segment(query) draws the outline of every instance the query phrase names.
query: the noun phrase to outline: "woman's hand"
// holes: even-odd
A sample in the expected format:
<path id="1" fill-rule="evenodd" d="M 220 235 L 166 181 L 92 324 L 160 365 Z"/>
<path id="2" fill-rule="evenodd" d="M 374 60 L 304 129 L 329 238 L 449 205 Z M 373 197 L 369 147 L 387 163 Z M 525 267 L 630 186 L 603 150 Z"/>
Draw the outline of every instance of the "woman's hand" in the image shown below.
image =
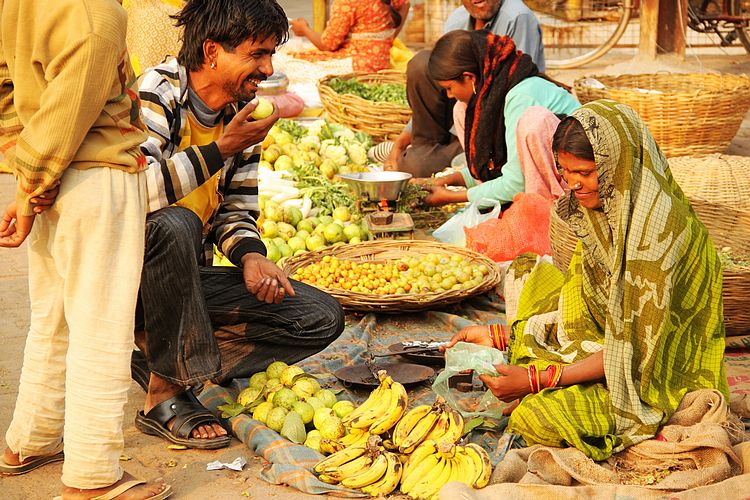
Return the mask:
<path id="1" fill-rule="evenodd" d="M 495 396 L 500 400 L 504 402 L 510 402 L 522 398 L 531 392 L 529 382 L 527 369 L 513 365 L 499 364 L 495 366 L 499 376 L 480 375 L 480 379 Z"/>
<path id="2" fill-rule="evenodd" d="M 298 36 L 306 37 L 310 29 L 308 22 L 303 18 L 299 18 L 291 21 L 290 27 L 294 34 Z"/>
<path id="3" fill-rule="evenodd" d="M 429 206 L 439 206 L 447 204 L 464 202 L 468 201 L 468 197 L 465 191 L 452 191 L 442 186 L 437 185 L 423 186 L 430 189 L 430 194 L 425 197 L 422 204 Z"/>
<path id="4" fill-rule="evenodd" d="M 488 327 L 484 325 L 472 325 L 464 328 L 452 337 L 448 344 L 444 347 L 439 348 L 443 351 L 454 346 L 457 342 L 466 342 L 478 345 L 493 347 L 492 341 L 489 335 Z"/>

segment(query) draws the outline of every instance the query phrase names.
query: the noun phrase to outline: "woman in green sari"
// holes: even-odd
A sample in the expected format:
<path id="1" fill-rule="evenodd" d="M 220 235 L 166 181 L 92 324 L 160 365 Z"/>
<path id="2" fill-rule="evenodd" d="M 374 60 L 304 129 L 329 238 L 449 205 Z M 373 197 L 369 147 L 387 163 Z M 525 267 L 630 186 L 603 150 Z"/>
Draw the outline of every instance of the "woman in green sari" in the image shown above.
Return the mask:
<path id="1" fill-rule="evenodd" d="M 474 326 L 460 331 L 450 342 L 465 341 L 508 349 L 510 365 L 497 365 L 498 377 L 482 376 L 483 381 L 501 401 L 521 400 L 510 416 L 507 431 L 522 435 L 527 443 L 559 447 L 574 446 L 595 460 L 602 460 L 629 446 L 654 436 L 676 409 L 685 393 L 702 388 L 716 388 L 729 396 L 723 362 L 724 336 L 721 265 L 708 233 L 670 173 L 667 162 L 644 123 L 629 106 L 605 100 L 589 103 L 561 122 L 555 134 L 553 148 L 560 172 L 571 188 L 553 207 L 580 239 L 566 275 L 547 262 L 529 254 L 517 258 L 508 270 L 505 290 L 511 331 L 503 333 L 498 327 Z"/>

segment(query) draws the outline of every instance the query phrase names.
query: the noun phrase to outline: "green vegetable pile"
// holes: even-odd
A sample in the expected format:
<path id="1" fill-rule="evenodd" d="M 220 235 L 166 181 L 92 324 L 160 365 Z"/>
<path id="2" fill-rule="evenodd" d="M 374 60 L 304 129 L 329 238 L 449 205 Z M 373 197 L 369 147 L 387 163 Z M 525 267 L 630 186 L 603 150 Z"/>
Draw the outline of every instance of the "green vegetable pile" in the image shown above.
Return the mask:
<path id="1" fill-rule="evenodd" d="M 314 206 L 319 207 L 321 215 L 331 215 L 336 207 L 343 206 L 353 209 L 355 208 L 355 197 L 346 185 L 340 182 L 334 182 L 328 179 L 325 175 L 321 174 L 320 170 L 313 165 L 307 164 L 300 164 L 293 167 L 292 172 L 295 178 L 297 187 L 301 194 L 310 198 Z"/>
<path id="2" fill-rule="evenodd" d="M 738 254 L 729 247 L 723 247 L 718 253 L 723 269 L 730 269 L 734 267 L 750 267 L 750 257 Z"/>
<path id="3" fill-rule="evenodd" d="M 380 84 L 368 84 L 359 82 L 353 79 L 332 78 L 328 84 L 337 94 L 352 94 L 371 101 L 386 102 L 402 105 L 408 105 L 405 85 L 401 84 L 384 83 Z"/>

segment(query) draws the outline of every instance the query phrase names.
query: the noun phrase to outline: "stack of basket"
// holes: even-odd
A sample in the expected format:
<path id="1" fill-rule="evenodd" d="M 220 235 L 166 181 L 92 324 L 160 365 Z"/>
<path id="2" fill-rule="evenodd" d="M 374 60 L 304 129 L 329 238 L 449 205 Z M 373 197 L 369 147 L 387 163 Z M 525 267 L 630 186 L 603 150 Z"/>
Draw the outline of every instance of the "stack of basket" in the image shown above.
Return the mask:
<path id="1" fill-rule="evenodd" d="M 736 134 L 750 106 L 750 78 L 744 75 L 718 74 L 680 74 L 660 73 L 611 76 L 593 76 L 580 79 L 574 83 L 574 90 L 580 102 L 584 104 L 593 100 L 606 98 L 615 100 L 631 106 L 644 120 L 659 146 L 667 157 L 723 152 Z"/>
<path id="2" fill-rule="evenodd" d="M 332 78 L 355 79 L 362 83 L 374 84 L 391 83 L 406 84 L 406 78 L 405 73 L 385 70 L 375 73 L 354 73 L 343 75 L 329 75 L 319 80 L 318 89 L 321 101 L 325 110 L 332 121 L 346 125 L 353 129 L 371 135 L 376 142 L 395 138 L 402 132 L 405 125 L 411 117 L 411 110 L 409 106 L 387 102 L 367 100 L 352 94 L 337 94 L 328 83 Z"/>
<path id="3" fill-rule="evenodd" d="M 714 154 L 701 156 L 671 158 L 669 164 L 674 177 L 690 200 L 691 204 L 701 220 L 708 230 L 718 251 L 728 247 L 732 253 L 750 261 L 750 157 Z M 724 281 L 723 290 L 725 323 L 728 335 L 750 333 L 750 308 L 747 301 L 750 296 L 750 266 L 732 266 L 724 268 Z"/>

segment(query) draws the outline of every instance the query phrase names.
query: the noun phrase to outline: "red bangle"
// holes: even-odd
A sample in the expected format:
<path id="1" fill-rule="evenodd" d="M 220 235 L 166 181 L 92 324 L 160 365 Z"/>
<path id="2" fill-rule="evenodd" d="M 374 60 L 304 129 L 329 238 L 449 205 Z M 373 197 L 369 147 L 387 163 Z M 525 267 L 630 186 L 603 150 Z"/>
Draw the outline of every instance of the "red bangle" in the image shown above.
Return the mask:
<path id="1" fill-rule="evenodd" d="M 529 365 L 528 369 L 528 373 L 531 391 L 533 393 L 538 393 L 540 390 L 540 386 L 539 373 L 537 369 L 534 365 Z"/>
<path id="2" fill-rule="evenodd" d="M 489 335 L 492 341 L 494 347 L 502 351 L 506 350 L 507 348 L 501 325 L 497 324 L 489 324 L 488 327 Z"/>

